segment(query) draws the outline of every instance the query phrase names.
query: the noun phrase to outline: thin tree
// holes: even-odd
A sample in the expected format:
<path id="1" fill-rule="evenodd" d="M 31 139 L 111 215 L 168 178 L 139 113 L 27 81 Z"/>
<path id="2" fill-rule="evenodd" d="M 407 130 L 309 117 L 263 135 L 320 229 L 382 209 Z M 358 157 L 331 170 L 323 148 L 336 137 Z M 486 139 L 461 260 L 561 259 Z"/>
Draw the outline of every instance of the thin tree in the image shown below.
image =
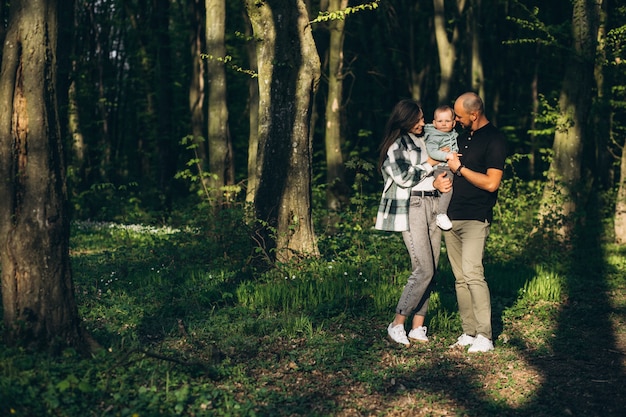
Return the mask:
<path id="1" fill-rule="evenodd" d="M 81 329 L 71 276 L 69 252 L 69 223 L 63 154 L 56 94 L 57 60 L 58 5 L 56 0 L 14 0 L 11 4 L 0 75 L 0 175 L 3 183 L 0 189 L 0 223 L 2 287 L 3 316 L 6 343 L 57 352 L 65 346 L 72 346 L 81 350 L 87 348 L 87 338 Z"/>
<path id="2" fill-rule="evenodd" d="M 281 0 L 246 0 L 246 6 L 256 40 L 259 84 L 259 111 L 257 169 L 258 182 L 255 197 L 255 214 L 261 225 L 257 238 L 271 259 L 282 261 L 301 256 L 315 256 L 319 254 L 313 230 L 311 211 L 312 149 L 310 137 L 312 97 L 320 76 L 320 61 L 312 35 L 307 10 L 303 1 Z"/>
<path id="3" fill-rule="evenodd" d="M 626 244 L 626 167 L 626 143 L 625 141 L 621 151 L 621 165 L 615 211 L 615 221 L 614 226 L 615 238 L 615 242 L 619 244 Z"/>
<path id="4" fill-rule="evenodd" d="M 226 56 L 225 38 L 226 8 L 225 0 L 206 0 L 206 33 L 208 92 L 208 123 L 209 179 L 209 187 L 217 208 L 224 198 L 224 186 L 234 183 L 234 173 L 232 153 L 232 146 L 228 126 L 228 118 L 226 74 L 224 63 Z"/>
<path id="5" fill-rule="evenodd" d="M 248 92 L 249 134 L 248 143 L 247 178 L 246 197 L 245 201 L 250 205 L 254 202 L 258 183 L 257 172 L 257 158 L 259 142 L 259 88 L 257 75 L 249 78 Z M 252 30 L 248 16 L 246 15 L 246 38 L 250 40 L 246 44 L 246 53 L 248 58 L 250 69 L 254 74 L 258 74 L 258 70 L 256 48 L 256 41 L 252 35 L 251 30 Z"/>
<path id="6" fill-rule="evenodd" d="M 484 80 L 483 62 L 481 50 L 482 28 L 481 22 L 483 21 L 482 15 L 481 0 L 471 0 L 470 3 L 468 24 L 469 28 L 469 35 L 471 38 L 471 52 L 471 86 L 472 90 L 478 93 L 481 97 L 485 97 Z"/>
<path id="7" fill-rule="evenodd" d="M 191 31 L 190 36 L 190 58 L 191 56 L 189 91 L 189 107 L 191 119 L 191 124 L 190 129 L 192 137 L 193 143 L 197 146 L 200 162 L 203 167 L 208 166 L 207 146 L 205 140 L 205 111 L 206 69 L 205 60 L 201 58 L 204 48 L 206 34 L 204 28 L 204 23 L 206 17 L 204 0 L 189 0 L 189 18 L 191 22 L 190 27 Z"/>
<path id="8" fill-rule="evenodd" d="M 570 237 L 574 224 L 572 216 L 577 211 L 577 204 L 582 191 L 581 174 L 582 151 L 589 112 L 591 106 L 594 83 L 594 67 L 599 17 L 599 6 L 596 0 L 573 0 L 572 28 L 573 47 L 566 67 L 559 102 L 559 113 L 554 139 L 553 150 L 554 154 L 548 173 L 548 178 L 542 199 L 540 218 L 545 229 L 555 231 L 560 239 L 565 240 Z"/>
<path id="9" fill-rule="evenodd" d="M 330 42 L 328 53 L 328 94 L 325 115 L 325 152 L 327 168 L 326 180 L 327 190 L 326 194 L 328 210 L 332 213 L 339 212 L 347 202 L 348 189 L 345 183 L 345 170 L 342 149 L 343 139 L 342 135 L 344 60 L 345 18 L 334 19 L 329 22 Z M 329 0 L 329 13 L 345 10 L 348 6 L 348 0 Z"/>
<path id="10" fill-rule="evenodd" d="M 438 93 L 438 103 L 444 103 L 448 101 L 454 72 L 454 67 L 457 57 L 456 50 L 459 38 L 459 22 L 452 21 L 452 27 L 448 29 L 448 24 L 449 20 L 446 15 L 445 0 L 433 0 L 435 14 L 434 17 L 434 24 L 439 61 L 440 71 L 440 79 Z M 462 14 L 465 7 L 466 0 L 455 0 L 456 12 L 459 16 Z"/>

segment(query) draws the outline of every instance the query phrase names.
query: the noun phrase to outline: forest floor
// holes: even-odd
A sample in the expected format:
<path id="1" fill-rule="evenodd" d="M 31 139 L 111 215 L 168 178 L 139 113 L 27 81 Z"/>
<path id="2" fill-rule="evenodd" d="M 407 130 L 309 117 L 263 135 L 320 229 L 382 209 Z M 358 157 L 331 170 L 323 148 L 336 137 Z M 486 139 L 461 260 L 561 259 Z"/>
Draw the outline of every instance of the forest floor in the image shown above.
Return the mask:
<path id="1" fill-rule="evenodd" d="M 453 341 L 430 334 L 430 342 L 403 348 L 385 340 L 385 322 L 373 323 L 348 319 L 327 328 L 322 335 L 309 338 L 276 340 L 272 343 L 265 343 L 261 340 L 252 357 L 230 358 L 248 363 L 245 370 L 248 379 L 257 382 L 252 393 L 249 384 L 230 386 L 240 401 L 266 399 L 256 405 L 258 415 L 407 416 L 623 416 L 626 409 L 626 287 L 623 280 L 621 285 L 602 293 L 589 291 L 570 298 L 568 303 L 560 307 L 539 308 L 540 315 L 550 311 L 556 321 L 533 317 L 532 311 L 522 315 L 508 329 L 513 337 L 500 332 L 494 352 L 470 354 L 459 348 L 448 348 Z M 547 329 L 550 339 L 547 343 L 532 336 L 548 321 L 555 327 Z M 328 346 L 328 339 L 337 342 Z"/>
<path id="2" fill-rule="evenodd" d="M 533 296 L 529 286 L 510 284 L 513 275 L 527 282 L 522 263 L 504 260 L 501 266 L 490 265 L 495 351 L 471 354 L 460 348 L 451 348 L 460 330 L 452 283 L 442 278 L 436 286 L 429 310 L 429 342 L 404 347 L 390 342 L 385 335 L 401 285 L 382 279 L 381 267 L 403 278 L 407 271 L 393 270 L 394 256 L 405 257 L 400 239 L 381 242 L 385 254 L 370 263 L 317 262 L 282 276 L 246 281 L 233 272 L 242 268 L 225 262 L 204 264 L 210 241 L 194 235 L 163 235 L 106 228 L 79 230 L 73 254 L 77 300 L 84 325 L 104 349 L 87 358 L 69 349 L 59 358 L 0 345 L 0 415 L 29 416 L 130 416 L 134 417 L 181 416 L 478 416 L 582 416 L 615 417 L 626 415 L 626 248 L 590 242 L 561 267 L 555 266 L 553 276 L 531 269 L 531 278 L 558 276 L 560 293 L 554 297 Z M 294 308 L 290 302 L 297 298 L 301 304 Z M 245 298 L 257 297 L 255 304 Z"/>
<path id="3" fill-rule="evenodd" d="M 460 348 L 449 348 L 457 335 L 429 334 L 429 343 L 413 343 L 408 349 L 386 340 L 387 317 L 376 318 L 341 315 L 327 320 L 298 337 L 253 337 L 227 351 L 220 352 L 220 358 L 239 370 L 216 384 L 232 394 L 238 404 L 251 404 L 255 415 L 272 416 L 596 416 L 624 416 L 626 400 L 626 276 L 622 273 L 626 264 L 624 259 L 610 279 L 600 280 L 594 273 L 570 286 L 568 296 L 560 303 L 537 302 L 508 310 L 496 324 L 496 347 L 494 352 L 471 354 Z"/>

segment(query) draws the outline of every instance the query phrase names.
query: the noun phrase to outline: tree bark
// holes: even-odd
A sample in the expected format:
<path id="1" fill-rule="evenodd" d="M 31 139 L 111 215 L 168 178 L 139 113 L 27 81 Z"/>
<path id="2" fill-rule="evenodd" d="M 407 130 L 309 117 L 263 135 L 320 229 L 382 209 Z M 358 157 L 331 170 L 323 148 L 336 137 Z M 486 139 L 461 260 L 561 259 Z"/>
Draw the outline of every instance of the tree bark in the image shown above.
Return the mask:
<path id="1" fill-rule="evenodd" d="M 262 225 L 257 238 L 272 260 L 286 261 L 299 256 L 315 256 L 319 254 L 314 234 L 311 214 L 312 148 L 309 134 L 312 102 L 312 97 L 320 76 L 320 62 L 310 28 L 308 14 L 302 0 L 295 2 L 288 0 L 246 0 L 247 9 L 256 39 L 259 82 L 259 141 L 257 171 L 258 185 L 255 197 L 255 212 Z"/>
<path id="2" fill-rule="evenodd" d="M 248 100 L 249 120 L 249 136 L 248 149 L 247 172 L 246 203 L 253 204 L 258 184 L 257 169 L 257 161 L 259 141 L 258 142 L 259 128 L 259 90 L 258 77 L 250 77 L 248 88 L 249 92 Z M 246 46 L 246 50 L 250 66 L 250 70 L 258 75 L 258 70 L 256 48 L 256 41 L 249 41 Z M 249 19 L 246 15 L 247 20 L 246 35 L 247 38 L 252 38 L 251 28 Z"/>
<path id="3" fill-rule="evenodd" d="M 205 63 L 201 56 L 204 50 L 205 40 L 205 32 L 203 23 L 206 19 L 204 0 L 190 0 L 190 4 L 191 36 L 190 42 L 191 48 L 191 69 L 189 91 L 189 105 L 191 120 L 191 133 L 193 140 L 197 147 L 201 166 L 205 169 L 208 165 L 208 151 L 204 133 L 205 129 L 205 118 L 204 114 L 205 108 L 205 90 L 206 86 L 205 79 L 206 74 L 205 69 Z"/>
<path id="4" fill-rule="evenodd" d="M 82 350 L 87 347 L 86 338 L 80 327 L 70 268 L 69 247 L 69 224 L 64 165 L 56 93 L 57 0 L 16 0 L 11 2 L 9 23 L 4 46 L 0 82 L 0 177 L 3 182 L 0 192 L 0 264 L 2 272 L 2 295 L 5 332 L 5 339 L 8 344 L 40 349 L 48 349 L 55 353 L 64 347 L 71 346 Z"/>
<path id="5" fill-rule="evenodd" d="M 483 63 L 481 51 L 481 44 L 482 34 L 481 27 L 484 20 L 481 15 L 481 0 L 472 0 L 470 9 L 471 11 L 469 20 L 470 30 L 470 34 L 472 41 L 471 72 L 471 81 L 472 91 L 478 93 L 481 97 L 485 97 Z"/>
<path id="6" fill-rule="evenodd" d="M 345 181 L 342 147 L 343 139 L 342 133 L 343 97 L 343 47 L 345 35 L 345 19 L 337 19 L 330 22 L 329 26 L 330 34 L 328 80 L 328 95 L 325 116 L 326 120 L 325 127 L 325 145 L 327 169 L 326 182 L 327 188 L 326 193 L 328 210 L 332 213 L 341 211 L 342 207 L 348 202 L 348 191 Z M 333 12 L 346 9 L 349 0 L 330 0 L 328 12 Z"/>
<path id="7" fill-rule="evenodd" d="M 157 135 L 158 163 L 157 171 L 159 176 L 159 185 L 165 197 L 166 206 L 170 206 L 172 194 L 172 181 L 176 172 L 176 159 L 177 149 L 174 134 L 171 105 L 174 101 L 171 41 L 169 32 L 170 12 L 170 0 L 153 0 L 153 17 L 154 33 L 158 39 L 155 45 L 155 59 L 157 67 L 156 76 L 157 90 Z"/>
<path id="8" fill-rule="evenodd" d="M 616 201 L 614 229 L 615 235 L 615 242 L 619 244 L 626 244 L 626 141 L 622 147 L 621 166 L 617 197 Z"/>
<path id="9" fill-rule="evenodd" d="M 208 57 L 207 62 L 208 86 L 209 93 L 208 106 L 208 128 L 209 170 L 210 175 L 209 183 L 215 207 L 219 207 L 224 201 L 224 186 L 234 183 L 234 174 L 231 141 L 228 126 L 227 88 L 224 61 L 226 56 L 225 39 L 226 7 L 225 0 L 206 0 L 206 44 Z"/>
<path id="10" fill-rule="evenodd" d="M 448 102 L 454 69 L 457 56 L 456 51 L 456 46 L 459 36 L 459 27 L 457 22 L 454 26 L 449 36 L 446 21 L 447 21 L 444 4 L 446 0 L 433 0 L 435 13 L 434 20 L 435 31 L 438 53 L 440 69 L 440 79 L 438 91 L 438 103 L 440 104 Z M 465 7 L 465 0 L 456 0 L 457 9 L 460 15 Z"/>
<path id="11" fill-rule="evenodd" d="M 594 86 L 594 64 L 599 10 L 593 0 L 574 0 L 572 29 L 574 45 L 565 73 L 559 101 L 559 114 L 553 146 L 554 155 L 548 173 L 548 180 L 544 189 L 540 215 L 544 229 L 555 231 L 560 240 L 568 240 L 574 227 L 573 215 L 576 211 L 579 198 L 585 190 L 580 182 L 583 143 L 587 121 L 592 99 L 591 92 Z"/>

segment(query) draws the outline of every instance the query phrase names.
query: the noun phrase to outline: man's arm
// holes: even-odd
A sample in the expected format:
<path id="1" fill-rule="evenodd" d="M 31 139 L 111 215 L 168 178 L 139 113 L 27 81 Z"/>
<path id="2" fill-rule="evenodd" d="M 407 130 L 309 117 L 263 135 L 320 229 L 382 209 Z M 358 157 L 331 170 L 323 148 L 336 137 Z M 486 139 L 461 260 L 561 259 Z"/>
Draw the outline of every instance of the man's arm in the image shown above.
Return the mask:
<path id="1" fill-rule="evenodd" d="M 449 162 L 451 169 L 458 175 L 465 177 L 467 181 L 478 188 L 491 192 L 497 191 L 500 185 L 503 174 L 502 170 L 494 168 L 488 168 L 486 174 L 473 171 L 459 163 L 455 170 Z"/>

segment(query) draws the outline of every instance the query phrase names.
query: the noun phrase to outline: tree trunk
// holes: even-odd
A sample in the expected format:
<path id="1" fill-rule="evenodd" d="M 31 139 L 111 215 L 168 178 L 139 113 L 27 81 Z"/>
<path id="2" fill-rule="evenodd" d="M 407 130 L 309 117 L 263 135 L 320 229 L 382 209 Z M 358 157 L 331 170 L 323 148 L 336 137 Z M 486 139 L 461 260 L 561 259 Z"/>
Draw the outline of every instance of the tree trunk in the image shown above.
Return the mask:
<path id="1" fill-rule="evenodd" d="M 68 97 L 69 98 L 68 109 L 68 127 L 71 138 L 72 160 L 71 164 L 75 167 L 77 181 L 82 182 L 85 180 L 85 174 L 84 170 L 87 150 L 85 141 L 81 126 L 80 117 L 80 109 L 77 100 L 76 82 L 74 80 L 70 85 Z"/>
<path id="2" fill-rule="evenodd" d="M 232 153 L 228 124 L 228 119 L 226 75 L 224 61 L 226 56 L 225 39 L 226 5 L 224 0 L 206 0 L 206 44 L 208 57 L 207 62 L 207 68 L 209 92 L 208 108 L 208 132 L 209 164 L 210 179 L 209 184 L 213 199 L 218 208 L 224 201 L 224 185 L 234 184 L 234 175 Z"/>
<path id="3" fill-rule="evenodd" d="M 311 214 L 312 148 L 309 133 L 313 92 L 319 80 L 320 72 L 320 62 L 310 28 L 308 14 L 302 0 L 295 2 L 288 0 L 245 0 L 257 44 L 257 57 L 259 80 L 259 140 L 257 172 L 258 182 L 255 199 L 255 214 L 262 224 L 258 239 L 272 260 L 286 261 L 298 256 L 315 256 L 319 254 L 313 230 Z"/>
<path id="4" fill-rule="evenodd" d="M 565 73 L 559 101 L 559 113 L 553 147 L 554 155 L 548 173 L 548 181 L 544 189 L 540 216 L 544 229 L 554 231 L 559 239 L 566 240 L 570 237 L 574 224 L 572 216 L 576 211 L 579 198 L 585 191 L 580 183 L 583 142 L 592 97 L 591 92 L 594 86 L 594 64 L 598 17 L 598 10 L 592 0 L 574 0 L 572 29 L 574 45 Z"/>
<path id="5" fill-rule="evenodd" d="M 247 172 L 246 203 L 253 203 L 256 193 L 258 183 L 257 170 L 257 158 L 259 142 L 258 143 L 259 127 L 259 90 L 258 77 L 251 77 L 249 81 L 249 102 L 248 106 L 249 116 L 249 136 L 248 149 Z M 256 43 L 251 41 L 246 44 L 246 49 L 250 66 L 250 70 L 258 74 L 258 70 L 256 48 Z M 246 38 L 252 38 L 251 28 L 248 23 L 246 30 Z"/>
<path id="6" fill-rule="evenodd" d="M 326 180 L 327 188 L 326 193 L 328 210 L 332 213 L 340 211 L 347 202 L 348 189 L 345 183 L 344 166 L 342 151 L 342 120 L 343 108 L 342 104 L 343 96 L 343 52 L 345 19 L 336 19 L 331 21 L 329 25 L 330 35 L 328 80 L 328 96 L 326 106 L 325 143 L 327 170 Z M 333 12 L 346 9 L 349 0 L 330 0 L 328 12 Z"/>
<path id="7" fill-rule="evenodd" d="M 424 40 L 420 37 L 416 27 L 414 15 L 419 6 L 418 2 L 414 6 L 409 8 L 409 14 L 410 18 L 407 19 L 409 37 L 400 41 L 403 43 L 408 41 L 408 54 L 409 60 L 408 64 L 410 79 L 409 89 L 412 98 L 418 102 L 422 101 L 424 96 L 423 89 L 424 80 L 431 70 L 431 61 L 430 57 L 423 56 L 419 53 L 420 49 L 416 46 L 421 43 L 434 44 L 432 35 L 428 40 Z"/>
<path id="8" fill-rule="evenodd" d="M 615 234 L 615 242 L 619 244 L 626 244 L 626 141 L 622 147 L 621 166 L 617 197 L 616 201 L 614 230 Z"/>
<path id="9" fill-rule="evenodd" d="M 172 103 L 174 102 L 172 57 L 171 48 L 171 41 L 169 33 L 170 11 L 170 0 L 153 0 L 153 17 L 154 33 L 157 39 L 155 48 L 157 69 L 156 81 L 157 85 L 157 118 L 156 122 L 157 128 L 158 165 L 157 170 L 159 177 L 159 185 L 166 199 L 166 206 L 171 205 L 172 190 L 172 182 L 176 172 L 177 152 L 175 144 L 172 114 Z"/>
<path id="10" fill-rule="evenodd" d="M 610 99 L 613 86 L 609 83 L 605 82 L 605 76 L 607 57 L 607 47 L 606 43 L 607 29 L 607 1 L 600 1 L 599 6 L 600 10 L 597 34 L 596 57 L 594 71 L 594 75 L 597 93 L 593 112 L 593 129 L 595 148 L 592 168 L 595 187 L 593 188 L 600 190 L 605 190 L 612 187 L 613 179 L 611 175 L 613 163 L 613 156 L 606 150 L 610 148 L 609 139 L 611 132 L 611 123 L 607 123 L 605 119 L 607 115 L 612 115 Z"/>
<path id="11" fill-rule="evenodd" d="M 11 2 L 9 23 L 4 46 L 0 82 L 0 177 L 4 183 L 0 190 L 0 264 L 2 272 L 2 295 L 6 343 L 57 352 L 64 347 L 71 346 L 82 350 L 86 348 L 85 337 L 80 327 L 70 268 L 69 247 L 69 224 L 63 156 L 55 89 L 57 64 L 56 59 L 58 6 L 56 0 L 16 0 Z"/>
<path id="12" fill-rule="evenodd" d="M 447 18 L 445 14 L 444 0 L 433 0 L 435 13 L 434 20 L 435 31 L 438 53 L 440 69 L 440 80 L 438 92 L 438 103 L 440 104 L 448 102 L 456 58 L 456 46 L 459 35 L 458 22 L 454 25 L 451 35 L 449 35 L 446 25 Z M 456 0 L 457 8 L 460 15 L 465 7 L 465 0 Z"/>
<path id="13" fill-rule="evenodd" d="M 190 0 L 190 20 L 193 22 L 191 26 L 191 69 L 189 91 L 189 104 L 191 119 L 191 133 L 193 140 L 197 147 L 201 166 L 205 169 L 208 165 L 208 155 L 207 146 L 204 133 L 205 125 L 204 109 L 205 91 L 205 63 L 201 56 L 204 51 L 204 43 L 205 33 L 203 23 L 206 19 L 204 0 Z"/>
<path id="14" fill-rule="evenodd" d="M 469 23 L 471 30 L 470 35 L 472 40 L 471 75 L 471 81 L 472 91 L 478 93 L 481 97 L 485 97 L 483 64 L 480 43 L 482 38 L 481 23 L 485 20 L 482 18 L 481 5 L 481 0 L 471 0 L 471 12 L 469 18 Z"/>

